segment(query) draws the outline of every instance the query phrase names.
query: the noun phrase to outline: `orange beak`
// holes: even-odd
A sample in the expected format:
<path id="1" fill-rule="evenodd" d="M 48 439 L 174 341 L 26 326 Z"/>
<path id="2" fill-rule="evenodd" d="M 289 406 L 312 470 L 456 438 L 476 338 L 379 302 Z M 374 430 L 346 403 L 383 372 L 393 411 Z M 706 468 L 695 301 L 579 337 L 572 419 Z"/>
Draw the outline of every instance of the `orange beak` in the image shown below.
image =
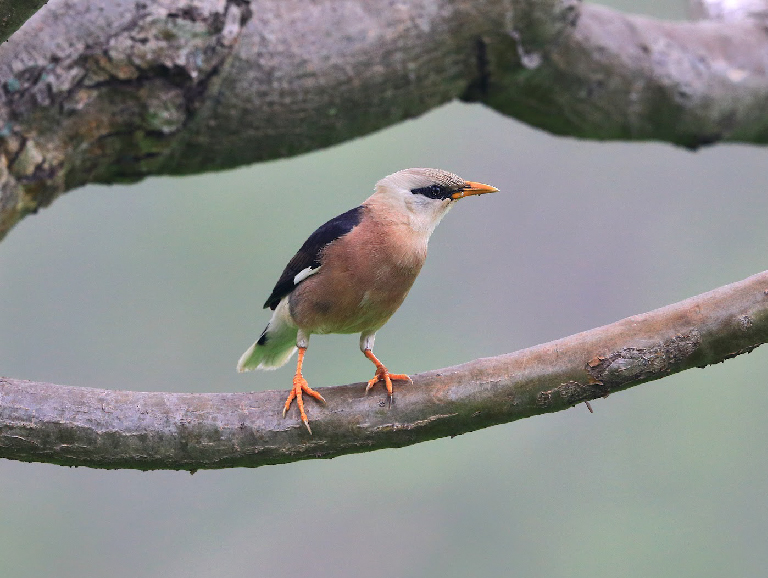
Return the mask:
<path id="1" fill-rule="evenodd" d="M 478 182 L 466 181 L 466 187 L 463 189 L 451 195 L 451 198 L 455 200 L 469 196 L 497 192 L 499 189 L 489 185 L 483 184 Z"/>

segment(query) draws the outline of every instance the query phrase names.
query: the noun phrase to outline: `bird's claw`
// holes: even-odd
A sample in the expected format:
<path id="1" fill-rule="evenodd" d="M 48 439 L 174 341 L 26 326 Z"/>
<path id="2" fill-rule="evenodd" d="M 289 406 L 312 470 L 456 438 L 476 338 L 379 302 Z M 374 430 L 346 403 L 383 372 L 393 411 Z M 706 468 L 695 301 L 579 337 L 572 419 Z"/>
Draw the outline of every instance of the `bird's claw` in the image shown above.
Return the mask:
<path id="1" fill-rule="evenodd" d="M 283 417 L 285 417 L 293 399 L 296 399 L 300 414 L 301 419 L 311 436 L 312 433 L 304 408 L 303 397 L 303 393 L 306 393 L 317 400 L 325 404 L 326 401 L 321 394 L 309 387 L 308 383 L 301 374 L 296 374 L 293 380 L 293 387 L 290 392 L 283 409 Z"/>
<path id="2" fill-rule="evenodd" d="M 393 390 L 392 381 L 397 380 L 408 381 L 413 384 L 411 377 L 405 374 L 392 374 L 382 365 L 377 367 L 375 377 L 369 380 L 365 391 L 366 395 L 379 381 L 384 381 L 390 401 L 391 406 L 391 399 L 393 395 Z"/>

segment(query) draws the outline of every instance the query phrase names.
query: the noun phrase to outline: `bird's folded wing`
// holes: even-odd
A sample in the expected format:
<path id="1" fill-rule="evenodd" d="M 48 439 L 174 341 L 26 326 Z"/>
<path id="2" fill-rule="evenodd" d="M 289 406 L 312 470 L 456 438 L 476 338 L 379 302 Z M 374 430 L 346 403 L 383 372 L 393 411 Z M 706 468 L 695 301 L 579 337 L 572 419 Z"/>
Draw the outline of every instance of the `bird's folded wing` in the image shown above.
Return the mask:
<path id="1" fill-rule="evenodd" d="M 284 269 L 271 294 L 264 304 L 264 308 L 275 309 L 283 297 L 290 293 L 299 283 L 317 271 L 321 265 L 323 249 L 329 244 L 348 233 L 358 225 L 362 217 L 364 206 L 359 206 L 335 217 L 319 227 L 305 242 Z"/>

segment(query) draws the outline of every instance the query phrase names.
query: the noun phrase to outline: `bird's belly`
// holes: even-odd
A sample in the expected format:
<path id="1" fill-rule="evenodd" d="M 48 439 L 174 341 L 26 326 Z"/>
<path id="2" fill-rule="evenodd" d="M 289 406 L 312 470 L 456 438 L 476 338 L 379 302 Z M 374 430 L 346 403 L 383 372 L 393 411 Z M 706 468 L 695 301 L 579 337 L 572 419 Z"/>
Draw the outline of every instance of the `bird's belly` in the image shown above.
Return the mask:
<path id="1" fill-rule="evenodd" d="M 396 280 L 392 275 L 378 278 L 374 284 L 368 284 L 357 282 L 336 275 L 334 284 L 320 274 L 309 278 L 297 287 L 290 296 L 290 307 L 291 315 L 297 325 L 306 332 L 319 334 L 330 333 L 358 333 L 377 330 L 386 322 L 402 303 L 416 276 L 398 272 Z"/>

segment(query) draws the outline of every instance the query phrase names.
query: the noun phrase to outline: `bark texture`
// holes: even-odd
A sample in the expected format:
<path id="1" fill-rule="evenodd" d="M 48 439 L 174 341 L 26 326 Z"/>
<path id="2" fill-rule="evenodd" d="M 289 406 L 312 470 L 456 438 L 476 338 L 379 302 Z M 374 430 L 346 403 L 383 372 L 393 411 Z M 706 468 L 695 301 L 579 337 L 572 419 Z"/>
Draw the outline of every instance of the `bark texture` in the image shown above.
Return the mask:
<path id="1" fill-rule="evenodd" d="M 658 310 L 518 352 L 416 375 L 412 386 L 397 386 L 395 402 L 390 409 L 383 394 L 364 396 L 364 383 L 319 389 L 327 401 L 326 407 L 311 402 L 310 414 L 314 435 L 309 435 L 297 417 L 295 403 L 286 419 L 280 416 L 287 391 L 206 394 L 148 393 L 79 388 L 0 378 L 0 458 L 102 468 L 169 469 L 197 470 L 203 468 L 250 467 L 404 446 L 444 436 L 451 436 L 543 413 L 553 412 L 676 372 L 723 361 L 750 351 L 768 340 L 768 271 L 747 279 Z"/>
<path id="2" fill-rule="evenodd" d="M 147 3 L 124 0 L 50 0 L 0 50 L 0 238 L 23 216 L 48 204 L 60 193 L 86 183 L 134 180 L 153 174 L 180 174 L 219 169 L 293 155 L 347 140 L 423 113 L 453 99 L 482 102 L 499 111 L 557 134 L 599 139 L 662 140 L 692 148 L 720 141 L 764 143 L 768 140 L 768 31 L 758 20 L 665 22 L 629 15 L 572 0 L 414 0 L 395 3 L 361 0 L 199 0 L 193 4 L 164 0 Z"/>

